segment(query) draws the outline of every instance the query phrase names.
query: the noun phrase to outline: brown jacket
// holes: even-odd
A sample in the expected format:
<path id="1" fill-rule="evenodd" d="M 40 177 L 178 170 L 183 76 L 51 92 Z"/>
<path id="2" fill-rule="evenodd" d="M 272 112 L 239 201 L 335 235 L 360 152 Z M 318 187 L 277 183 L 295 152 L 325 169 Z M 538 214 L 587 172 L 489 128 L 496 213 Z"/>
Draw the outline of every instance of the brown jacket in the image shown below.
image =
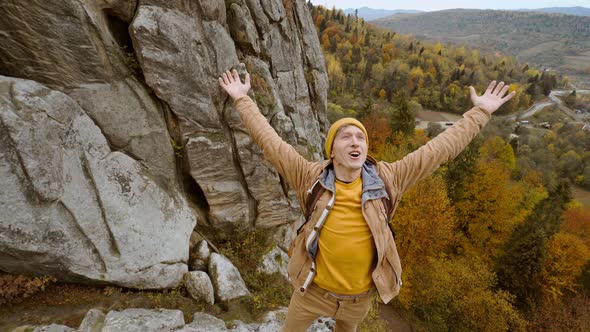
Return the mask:
<path id="1" fill-rule="evenodd" d="M 394 211 L 404 193 L 418 181 L 430 174 L 442 164 L 456 157 L 479 132 L 490 119 L 490 114 L 482 109 L 474 107 L 463 115 L 462 119 L 420 148 L 394 163 L 376 162 L 370 157 L 363 167 L 361 175 L 363 180 L 362 213 L 373 235 L 377 253 L 377 261 L 372 274 L 373 281 L 383 302 L 387 303 L 398 294 L 402 284 L 401 275 L 402 270 L 394 239 L 388 225 L 386 209 L 381 198 L 388 197 L 382 181 L 389 181 Z M 311 188 L 318 182 L 326 188 L 315 206 L 310 218 L 294 241 L 293 253 L 288 265 L 288 274 L 293 287 L 304 295 L 315 275 L 315 260 L 319 233 L 334 201 L 334 176 L 330 161 L 311 162 L 302 157 L 292 146 L 285 142 L 268 123 L 255 104 L 248 96 L 237 98 L 234 104 L 251 136 L 260 147 L 265 157 L 287 181 L 294 189 L 301 206 L 305 206 L 306 197 L 311 193 Z"/>

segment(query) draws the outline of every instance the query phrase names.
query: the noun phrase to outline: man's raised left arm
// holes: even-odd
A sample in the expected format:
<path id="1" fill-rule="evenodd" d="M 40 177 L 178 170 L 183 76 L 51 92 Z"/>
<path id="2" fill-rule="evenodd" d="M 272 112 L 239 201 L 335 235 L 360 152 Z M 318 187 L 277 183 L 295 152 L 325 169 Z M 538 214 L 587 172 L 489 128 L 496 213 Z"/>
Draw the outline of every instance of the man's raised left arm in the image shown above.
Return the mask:
<path id="1" fill-rule="evenodd" d="M 478 96 L 473 87 L 470 87 L 470 94 L 474 107 L 465 113 L 462 119 L 420 148 L 404 157 L 402 160 L 392 163 L 381 162 L 380 165 L 385 174 L 402 194 L 414 185 L 419 180 L 429 175 L 442 164 L 455 158 L 463 150 L 488 122 L 495 111 L 514 96 L 514 92 L 507 94 L 509 86 L 501 82 L 496 85 L 496 81 L 492 81 L 482 96 Z"/>

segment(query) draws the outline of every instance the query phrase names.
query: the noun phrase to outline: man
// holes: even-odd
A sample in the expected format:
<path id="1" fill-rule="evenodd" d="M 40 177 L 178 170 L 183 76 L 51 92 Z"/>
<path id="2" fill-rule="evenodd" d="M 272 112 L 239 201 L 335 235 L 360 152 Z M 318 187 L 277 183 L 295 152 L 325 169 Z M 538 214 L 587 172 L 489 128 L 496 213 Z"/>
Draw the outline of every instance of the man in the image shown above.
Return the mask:
<path id="1" fill-rule="evenodd" d="M 247 73 L 243 84 L 235 70 L 225 72 L 219 79 L 220 85 L 232 98 L 246 128 L 262 150 L 265 157 L 296 191 L 299 202 L 304 207 L 318 184 L 324 189 L 311 211 L 304 211 L 309 217 L 294 241 L 292 254 L 288 266 L 288 274 L 294 289 L 283 331 L 306 331 L 309 325 L 320 316 L 335 317 L 335 331 L 354 331 L 369 311 L 371 295 L 375 289 L 385 304 L 398 294 L 401 286 L 401 266 L 394 239 L 388 224 L 388 206 L 394 211 L 403 194 L 418 181 L 433 172 L 440 164 L 456 157 L 479 132 L 498 108 L 513 97 L 514 93 L 506 94 L 509 86 L 492 81 L 482 96 L 477 96 L 473 87 L 469 88 L 474 106 L 456 124 L 401 160 L 393 163 L 377 162 L 368 155 L 368 137 L 365 127 L 358 121 L 349 117 L 339 120 L 332 125 L 327 135 L 325 147 L 329 160 L 322 162 L 308 162 L 276 133 L 247 94 L 250 88 L 250 78 Z"/>

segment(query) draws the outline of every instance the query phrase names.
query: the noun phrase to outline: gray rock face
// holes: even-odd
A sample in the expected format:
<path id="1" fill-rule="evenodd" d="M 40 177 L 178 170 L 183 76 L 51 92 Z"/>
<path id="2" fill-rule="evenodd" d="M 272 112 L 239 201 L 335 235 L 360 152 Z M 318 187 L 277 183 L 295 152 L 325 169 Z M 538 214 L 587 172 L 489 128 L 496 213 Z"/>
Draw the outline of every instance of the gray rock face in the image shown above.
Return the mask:
<path id="1" fill-rule="evenodd" d="M 209 275 L 211 278 L 215 292 L 215 298 L 219 301 L 226 301 L 244 296 L 249 296 L 250 294 L 238 270 L 228 259 L 221 255 L 214 253 L 212 253 L 210 257 L 209 266 Z"/>
<path id="2" fill-rule="evenodd" d="M 119 332 L 123 331 L 130 332 L 154 332 L 175 331 L 185 325 L 183 314 L 180 310 L 157 309 L 153 310 L 141 309 L 128 309 L 121 311 L 111 311 L 106 315 L 104 325 L 101 332 Z"/>
<path id="3" fill-rule="evenodd" d="M 211 224 L 220 226 L 224 223 L 231 222 L 264 227 L 292 222 L 300 216 L 296 203 L 272 168 L 262 160 L 261 153 L 246 134 L 237 116 L 218 86 L 217 78 L 221 72 L 237 64 L 241 56 L 253 78 L 255 98 L 264 113 L 285 139 L 310 159 L 321 159 L 321 130 L 325 130 L 327 123 L 324 114 L 326 102 L 313 99 L 326 97 L 327 82 L 324 64 L 316 34 L 304 1 L 295 1 L 285 8 L 282 1 L 235 1 L 229 5 L 227 15 L 228 32 L 222 21 L 222 15 L 216 17 L 211 13 L 220 12 L 217 2 L 207 1 L 191 8 L 163 5 L 161 1 L 152 0 L 141 3 L 131 27 L 131 34 L 147 83 L 180 119 L 180 131 L 185 134 L 186 153 L 190 166 L 190 174 L 201 187 L 210 208 L 208 218 Z M 299 24 L 311 24 L 311 28 L 304 32 L 299 28 Z M 314 78 L 314 82 L 306 82 L 305 77 Z M 313 112 L 312 106 L 324 107 Z M 302 56 L 309 51 L 318 54 Z M 260 58 L 270 59 L 263 63 Z"/>
<path id="4" fill-rule="evenodd" d="M 128 78 L 123 81 L 116 81 L 109 84 L 84 84 L 68 92 L 69 96 L 73 98 L 101 129 L 112 149 L 123 151 L 147 168 L 151 174 L 162 178 L 161 183 L 170 186 L 170 189 L 175 190 L 175 156 L 170 144 L 170 140 L 160 102 L 148 93 L 149 92 L 134 79 Z"/>
<path id="5" fill-rule="evenodd" d="M 188 236 L 195 224 L 194 207 L 204 224 L 222 228 L 241 224 L 251 227 L 289 226 L 302 217 L 293 191 L 263 158 L 260 149 L 252 142 L 227 96 L 221 90 L 216 79 L 221 72 L 243 62 L 252 76 L 253 96 L 271 125 L 307 159 L 322 159 L 322 132 L 326 132 L 327 76 L 319 41 L 305 1 L 251 0 L 223 1 L 111 0 L 89 1 L 66 0 L 2 0 L 0 8 L 0 72 L 4 76 L 0 83 L 0 224 L 0 269 L 13 273 L 52 274 L 64 281 L 113 284 L 137 288 L 175 287 L 187 270 Z"/>
<path id="6" fill-rule="evenodd" d="M 123 153 L 111 150 L 100 130 L 72 99 L 60 92 L 54 91 L 34 82 L 0 77 L 0 185 L 3 189 L 0 194 L 0 269 L 13 273 L 50 274 L 66 281 L 91 282 L 108 282 L 127 287 L 142 288 L 172 287 L 178 284 L 187 270 L 188 240 L 196 221 L 182 196 L 165 191 L 141 163 Z"/>
<path id="7" fill-rule="evenodd" d="M 129 70 L 126 65 L 121 43 L 125 37 L 120 35 L 117 26 L 123 25 L 133 17 L 137 0 L 94 1 L 90 4 L 72 0 L 32 0 L 25 2 L 17 0 L 4 0 L 0 6 L 0 17 L 4 17 L 0 23 L 0 42 L 3 46 L 0 50 L 0 73 L 7 75 L 34 80 L 52 87 L 72 87 L 84 83 L 106 82 L 128 74 Z"/>
<path id="8" fill-rule="evenodd" d="M 205 303 L 214 304 L 214 291 L 212 283 L 207 273 L 200 271 L 190 271 L 184 275 L 184 280 L 186 288 L 191 297 L 198 301 L 207 302 Z"/>

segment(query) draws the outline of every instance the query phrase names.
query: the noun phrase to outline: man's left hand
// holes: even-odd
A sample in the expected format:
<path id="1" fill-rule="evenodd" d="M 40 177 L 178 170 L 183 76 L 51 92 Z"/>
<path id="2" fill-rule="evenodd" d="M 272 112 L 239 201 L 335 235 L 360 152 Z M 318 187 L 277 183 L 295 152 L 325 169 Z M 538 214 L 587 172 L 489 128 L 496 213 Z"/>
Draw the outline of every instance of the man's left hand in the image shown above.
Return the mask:
<path id="1" fill-rule="evenodd" d="M 508 101 L 515 95 L 514 91 L 509 94 L 505 96 L 505 95 L 509 88 L 509 85 L 505 85 L 503 81 L 496 85 L 496 81 L 492 81 L 482 96 L 478 96 L 472 86 L 469 87 L 470 91 L 470 96 L 472 101 L 474 105 L 483 109 L 487 111 L 491 114 L 497 110 L 503 104 Z"/>
<path id="2" fill-rule="evenodd" d="M 251 86 L 250 79 L 250 75 L 246 73 L 245 79 L 245 83 L 242 83 L 239 76 L 237 71 L 234 69 L 231 73 L 227 71 L 220 76 L 218 80 L 221 87 L 235 100 L 247 94 Z"/>

